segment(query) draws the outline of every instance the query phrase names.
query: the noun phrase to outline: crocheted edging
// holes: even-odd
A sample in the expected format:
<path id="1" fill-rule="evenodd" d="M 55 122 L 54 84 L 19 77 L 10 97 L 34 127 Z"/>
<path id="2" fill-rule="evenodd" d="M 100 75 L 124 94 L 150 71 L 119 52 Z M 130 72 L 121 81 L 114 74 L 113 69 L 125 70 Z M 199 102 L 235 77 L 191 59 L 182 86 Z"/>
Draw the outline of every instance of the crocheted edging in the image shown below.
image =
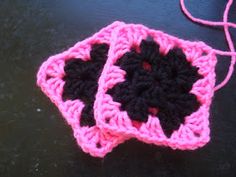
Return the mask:
<path id="1" fill-rule="evenodd" d="M 65 83 L 64 79 L 65 75 L 64 68 L 66 62 L 73 58 L 80 59 L 87 62 L 90 58 L 90 53 L 91 49 L 94 44 L 106 44 L 110 45 L 111 35 L 113 30 L 120 26 L 125 24 L 121 22 L 115 22 L 110 25 L 104 28 L 90 37 L 81 42 L 79 42 L 72 47 L 65 51 L 59 54 L 52 56 L 46 61 L 42 64 L 37 74 L 37 84 L 41 89 L 50 99 L 58 108 L 66 120 L 68 124 L 72 127 L 74 135 L 76 139 L 78 144 L 82 149 L 84 151 L 96 157 L 103 157 L 109 152 L 116 146 L 124 141 L 128 138 L 125 136 L 113 135 L 110 133 L 101 131 L 96 125 L 90 126 L 81 126 L 80 121 L 81 113 L 84 107 L 84 103 L 79 99 L 69 100 L 71 99 L 63 99 L 63 90 Z"/>
<path id="2" fill-rule="evenodd" d="M 118 134 L 122 134 L 126 136 L 136 137 L 141 140 L 147 143 L 155 143 L 153 144 L 168 146 L 174 149 L 195 149 L 204 145 L 210 140 L 209 119 L 209 109 L 214 92 L 215 78 L 215 73 L 216 57 L 211 48 L 202 42 L 192 42 L 183 40 L 166 34 L 160 31 L 153 30 L 141 25 L 130 24 L 119 28 L 120 29 L 112 34 L 113 41 L 112 41 L 108 60 L 100 77 L 98 91 L 95 103 L 97 125 L 107 131 Z M 120 110 L 121 103 L 114 101 L 111 95 L 107 93 L 108 90 L 113 88 L 117 84 L 125 81 L 126 72 L 116 65 L 117 60 L 133 48 L 138 48 L 143 40 L 147 39 L 150 36 L 160 47 L 159 52 L 165 55 L 172 49 L 177 47 L 182 50 L 185 55 L 187 60 L 194 66 L 198 68 L 198 73 L 203 77 L 194 83 L 190 92 L 195 95 L 200 103 L 199 109 L 191 114 L 185 117 L 185 121 L 179 127 L 179 129 L 173 132 L 169 138 L 164 133 L 159 120 L 155 115 L 149 115 L 147 122 L 143 122 L 136 126 L 136 122 L 132 121 L 129 117 L 126 111 Z"/>

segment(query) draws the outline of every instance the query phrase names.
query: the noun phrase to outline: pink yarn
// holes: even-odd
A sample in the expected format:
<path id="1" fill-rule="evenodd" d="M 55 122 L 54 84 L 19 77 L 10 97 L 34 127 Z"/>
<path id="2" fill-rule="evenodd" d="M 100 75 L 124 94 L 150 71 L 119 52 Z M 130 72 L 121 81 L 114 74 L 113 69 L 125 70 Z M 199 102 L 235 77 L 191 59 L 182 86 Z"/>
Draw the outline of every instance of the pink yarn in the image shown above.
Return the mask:
<path id="1" fill-rule="evenodd" d="M 235 55 L 236 57 L 236 55 L 232 39 L 231 38 L 228 27 L 231 27 L 236 28 L 236 24 L 234 23 L 228 22 L 228 15 L 231 4 L 232 6 L 233 0 L 229 0 L 226 6 L 223 17 L 223 22 L 214 22 L 193 17 L 186 7 L 185 8 L 184 0 L 180 0 L 180 3 L 182 10 L 187 17 L 194 22 L 208 26 L 223 26 L 226 38 L 229 48 L 231 52 L 229 52 L 213 49 L 217 54 L 222 55 L 231 56 L 231 63 L 229 67 L 228 72 L 224 80 L 219 84 L 215 87 L 215 91 L 218 90 L 227 84 L 233 73 L 236 60 Z"/>
<path id="2" fill-rule="evenodd" d="M 62 114 L 65 118 L 68 124 L 72 127 L 74 135 L 76 139 L 79 146 L 86 152 L 93 156 L 102 157 L 112 150 L 112 148 L 125 141 L 128 138 L 125 136 L 114 135 L 110 133 L 102 132 L 97 126 L 89 127 L 80 127 L 79 121 L 81 112 L 84 106 L 82 102 L 78 100 L 71 101 L 71 100 L 66 101 L 62 101 L 62 95 L 64 82 L 62 79 L 64 75 L 64 69 L 65 61 L 71 58 L 80 58 L 89 59 L 89 54 L 92 44 L 97 43 L 105 43 L 110 44 L 111 36 L 112 31 L 119 26 L 124 24 L 121 22 L 114 22 L 89 38 L 81 42 L 79 42 L 69 49 L 59 54 L 52 56 L 46 61 L 42 64 L 38 72 L 37 77 L 37 82 L 38 86 L 40 86 L 42 90 L 58 108 Z"/>
<path id="3" fill-rule="evenodd" d="M 216 54 L 213 49 L 202 42 L 192 42 L 183 40 L 166 34 L 160 31 L 150 29 L 142 25 L 129 24 L 121 27 L 112 33 L 112 38 L 111 47 L 109 51 L 109 56 L 99 80 L 99 86 L 95 103 L 97 125 L 104 130 L 124 136 L 129 136 L 138 138 L 138 139 L 147 143 L 153 143 L 157 145 L 161 145 L 168 146 L 174 149 L 195 149 L 204 145 L 210 140 L 209 119 L 209 111 L 212 98 L 214 93 L 215 79 Z M 201 104 L 200 108 L 195 112 L 185 118 L 185 123 L 168 138 L 164 134 L 160 125 L 158 117 L 150 115 L 149 116 L 147 123 L 141 123 L 141 126 L 137 128 L 129 117 L 126 111 L 120 111 L 120 103 L 114 102 L 112 98 L 106 91 L 118 83 L 124 81 L 125 71 L 114 65 L 117 60 L 134 46 L 139 46 L 142 40 L 147 38 L 149 35 L 155 42 L 159 44 L 161 53 L 166 54 L 171 49 L 175 47 L 182 49 L 188 61 L 192 63 L 192 65 L 199 68 L 199 73 L 204 77 L 198 80 L 193 86 L 191 92 L 196 95 Z"/>
<path id="4" fill-rule="evenodd" d="M 140 24 L 125 24 L 122 22 L 115 22 L 99 31 L 91 37 L 81 42 L 79 42 L 69 49 L 59 54 L 52 56 L 40 66 L 37 76 L 37 84 L 42 90 L 58 108 L 72 129 L 78 144 L 84 151 L 95 157 L 103 157 L 116 146 L 128 139 L 134 137 L 144 142 L 159 145 L 171 147 L 172 149 L 191 150 L 204 146 L 210 140 L 209 117 L 209 111 L 213 95 L 215 91 L 223 87 L 229 80 L 233 73 L 236 60 L 236 52 L 229 31 L 229 27 L 236 28 L 236 24 L 228 21 L 228 13 L 233 0 L 229 0 L 226 6 L 223 17 L 223 21 L 219 22 L 214 22 L 193 17 L 184 5 L 184 0 L 180 0 L 181 9 L 187 17 L 194 22 L 209 26 L 219 26 L 224 28 L 226 38 L 230 51 L 223 51 L 214 49 L 202 42 L 194 42 L 183 40 L 160 31 L 148 28 Z M 198 72 L 203 77 L 195 82 L 190 92 L 195 95 L 200 103 L 200 108 L 190 115 L 185 117 L 185 122 L 181 124 L 178 130 L 175 130 L 169 138 L 165 135 L 160 124 L 159 118 L 153 115 L 149 115 L 147 123 L 142 122 L 140 126 L 136 126 L 134 121 L 128 116 L 127 112 L 120 110 L 121 103 L 115 102 L 111 96 L 105 93 L 117 84 L 125 80 L 126 71 L 115 65 L 118 60 L 134 46 L 140 46 L 141 41 L 145 39 L 150 36 L 156 43 L 160 45 L 160 53 L 165 54 L 170 50 L 176 47 L 182 49 L 188 61 L 194 66 L 199 68 Z M 79 100 L 71 100 L 63 101 L 62 98 L 63 87 L 65 83 L 63 79 L 65 62 L 72 58 L 81 58 L 86 61 L 90 58 L 91 45 L 97 43 L 104 43 L 109 44 L 108 58 L 102 72 L 98 82 L 98 89 L 94 105 L 94 116 L 96 120 L 96 125 L 91 127 L 80 127 L 80 117 L 84 104 Z M 217 62 L 216 55 L 220 55 L 231 56 L 231 63 L 227 74 L 225 78 L 219 85 L 215 86 L 215 66 Z"/>
<path id="5" fill-rule="evenodd" d="M 228 15 L 229 9 L 233 1 L 231 0 L 227 3 L 224 15 L 223 22 L 213 22 L 196 18 L 191 15 L 184 5 L 184 0 L 180 0 L 181 7 L 186 16 L 195 22 L 210 26 L 223 26 L 228 44 L 231 51 L 223 51 L 211 48 L 202 42 L 195 42 L 185 41 L 175 37 L 166 34 L 160 31 L 156 31 L 140 25 L 136 25 L 132 24 L 121 27 L 111 35 L 115 38 L 112 43 L 109 53 L 109 58 L 105 66 L 102 74 L 99 80 L 99 87 L 95 104 L 97 110 L 97 125 L 107 131 L 128 136 L 135 137 L 147 143 L 152 143 L 158 145 L 168 146 L 174 149 L 195 149 L 204 145 L 210 140 L 209 119 L 209 109 L 213 95 L 215 90 L 222 88 L 229 80 L 233 73 L 236 55 L 232 40 L 227 27 L 236 27 L 236 24 L 228 22 Z M 146 39 L 150 35 L 160 46 L 160 52 L 166 54 L 171 49 L 175 47 L 181 48 L 184 52 L 188 60 L 195 66 L 199 68 L 199 73 L 204 76 L 193 85 L 191 93 L 195 94 L 201 103 L 201 107 L 195 112 L 185 118 L 185 122 L 172 134 L 170 138 L 165 137 L 157 117 L 149 116 L 149 119 L 147 123 L 141 123 L 141 126 L 137 128 L 128 116 L 127 112 L 119 110 L 120 103 L 113 101 L 111 96 L 105 93 L 107 90 L 120 82 L 124 81 L 125 72 L 113 64 L 124 54 L 129 51 L 132 46 L 139 46 L 142 39 Z M 231 62 L 227 76 L 220 84 L 215 87 L 215 76 L 216 54 L 230 56 L 232 57 Z"/>

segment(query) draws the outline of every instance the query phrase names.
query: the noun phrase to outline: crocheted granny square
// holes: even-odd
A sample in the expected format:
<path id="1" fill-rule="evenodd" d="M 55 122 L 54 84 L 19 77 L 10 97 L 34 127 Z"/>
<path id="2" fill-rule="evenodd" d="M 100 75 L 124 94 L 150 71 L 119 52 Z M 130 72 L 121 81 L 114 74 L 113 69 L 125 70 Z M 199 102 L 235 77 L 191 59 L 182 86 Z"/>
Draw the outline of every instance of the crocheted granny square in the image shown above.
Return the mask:
<path id="1" fill-rule="evenodd" d="M 108 51 L 110 44 L 111 34 L 114 29 L 124 24 L 121 22 L 115 22 L 104 28 L 97 33 L 83 41 L 76 44 L 68 50 L 56 55 L 52 56 L 40 66 L 37 76 L 37 83 L 41 88 L 42 90 L 58 108 L 66 120 L 73 130 L 74 136 L 82 150 L 89 153 L 93 156 L 102 157 L 120 143 L 127 139 L 123 136 L 113 135 L 110 133 L 103 132 L 96 126 L 94 116 L 93 105 L 98 86 L 97 82 L 103 67 L 106 61 Z"/>
<path id="2" fill-rule="evenodd" d="M 214 93 L 216 57 L 211 48 L 202 42 L 191 42 L 174 37 L 157 30 L 153 30 L 141 25 L 130 24 L 120 27 L 117 31 L 113 33 L 111 46 L 109 52 L 109 56 L 99 80 L 99 86 L 95 104 L 97 125 L 104 130 L 121 135 L 135 137 L 147 143 L 168 146 L 174 149 L 195 149 L 204 145 L 209 141 L 209 110 L 212 98 Z"/>

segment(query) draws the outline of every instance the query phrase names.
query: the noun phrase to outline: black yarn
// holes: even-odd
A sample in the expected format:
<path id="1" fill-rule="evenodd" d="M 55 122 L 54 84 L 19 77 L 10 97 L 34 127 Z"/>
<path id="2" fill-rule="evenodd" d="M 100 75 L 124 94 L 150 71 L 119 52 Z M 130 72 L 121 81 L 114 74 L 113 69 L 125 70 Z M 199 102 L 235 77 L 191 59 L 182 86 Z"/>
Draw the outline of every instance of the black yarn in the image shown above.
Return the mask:
<path id="1" fill-rule="evenodd" d="M 142 122 L 147 122 L 149 113 L 158 117 L 163 130 L 169 138 L 173 131 L 179 128 L 180 124 L 184 123 L 184 118 L 189 115 L 200 107 L 200 104 L 194 94 L 189 93 L 193 84 L 199 79 L 203 77 L 198 74 L 198 68 L 191 65 L 191 63 L 186 60 L 186 57 L 182 51 L 176 48 L 171 50 L 164 56 L 159 53 L 159 45 L 152 41 L 142 40 L 140 47 L 140 53 L 133 49 L 122 56 L 115 64 L 125 71 L 126 70 L 125 81 L 118 84 L 106 92 L 112 96 L 114 101 L 121 103 L 121 109 L 126 111 L 131 119 Z M 157 113 L 151 111 L 151 108 L 156 110 Z"/>
<path id="2" fill-rule="evenodd" d="M 85 105 L 82 111 L 80 121 L 80 126 L 91 126 L 95 125 L 95 121 L 94 117 L 93 106 L 98 86 L 98 79 L 101 73 L 103 67 L 106 61 L 109 47 L 107 44 L 93 44 L 90 53 L 90 60 L 84 61 L 79 58 L 73 58 L 67 61 L 64 68 L 65 76 L 62 78 L 65 82 L 62 97 L 64 101 L 69 100 L 74 100 L 78 99 L 82 101 Z"/>

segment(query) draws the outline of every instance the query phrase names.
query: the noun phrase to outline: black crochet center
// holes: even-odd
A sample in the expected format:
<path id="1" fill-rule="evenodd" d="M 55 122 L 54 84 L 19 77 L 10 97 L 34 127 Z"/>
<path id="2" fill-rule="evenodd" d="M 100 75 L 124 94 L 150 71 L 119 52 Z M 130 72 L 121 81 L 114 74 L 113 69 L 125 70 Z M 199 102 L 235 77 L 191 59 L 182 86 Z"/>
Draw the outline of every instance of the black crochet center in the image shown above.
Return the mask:
<path id="1" fill-rule="evenodd" d="M 201 106 L 195 95 L 190 93 L 192 86 L 198 79 L 202 78 L 202 76 L 198 74 L 198 68 L 191 65 L 191 63 L 186 60 L 186 57 L 182 51 L 176 48 L 172 49 L 165 55 L 159 54 L 159 45 L 153 41 L 143 40 L 139 46 L 140 51 L 133 49 L 129 52 L 125 53 L 115 64 L 116 65 L 126 72 L 125 81 L 117 84 L 106 92 L 112 96 L 114 101 L 121 103 L 120 109 L 127 111 L 128 115 L 132 120 L 140 122 L 147 122 L 148 118 L 150 114 L 158 117 L 163 130 L 167 137 L 170 137 L 173 131 L 179 128 L 180 124 L 184 123 L 184 118 L 197 110 Z"/>
<path id="2" fill-rule="evenodd" d="M 65 64 L 64 71 L 66 75 L 62 78 L 65 82 L 62 97 L 64 101 L 69 100 L 74 100 L 78 99 L 84 103 L 84 107 L 81 113 L 80 122 L 80 126 L 91 126 L 95 125 L 95 121 L 94 117 L 93 106 L 98 86 L 98 80 L 101 73 L 104 65 L 106 61 L 109 47 L 107 44 L 93 44 L 90 53 L 90 60 L 84 61 L 79 58 L 73 58 L 68 60 Z"/>

